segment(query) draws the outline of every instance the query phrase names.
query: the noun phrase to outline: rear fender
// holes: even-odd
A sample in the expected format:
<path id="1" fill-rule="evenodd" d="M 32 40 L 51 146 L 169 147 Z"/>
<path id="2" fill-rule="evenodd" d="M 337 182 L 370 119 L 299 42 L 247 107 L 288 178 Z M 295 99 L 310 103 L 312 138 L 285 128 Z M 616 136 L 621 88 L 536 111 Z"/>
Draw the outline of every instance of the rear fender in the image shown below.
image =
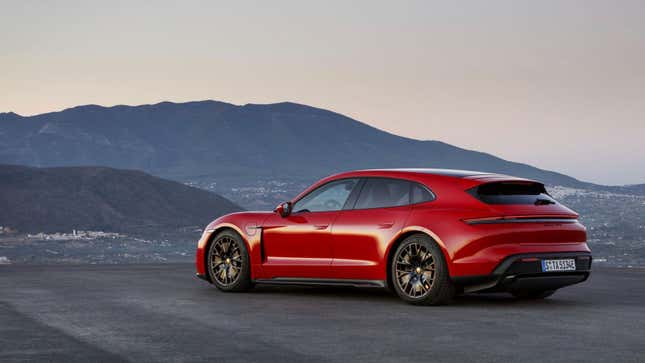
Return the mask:
<path id="1" fill-rule="evenodd" d="M 407 226 L 400 231 L 388 246 L 385 256 L 389 258 L 390 254 L 395 252 L 391 250 L 396 243 L 396 242 L 400 240 L 402 236 L 410 235 L 416 233 L 420 233 L 425 234 L 432 238 L 437 244 L 441 249 L 448 268 L 449 275 L 452 268 L 452 262 L 444 241 L 434 232 L 428 228 L 416 225 L 410 225 L 412 226 Z"/>

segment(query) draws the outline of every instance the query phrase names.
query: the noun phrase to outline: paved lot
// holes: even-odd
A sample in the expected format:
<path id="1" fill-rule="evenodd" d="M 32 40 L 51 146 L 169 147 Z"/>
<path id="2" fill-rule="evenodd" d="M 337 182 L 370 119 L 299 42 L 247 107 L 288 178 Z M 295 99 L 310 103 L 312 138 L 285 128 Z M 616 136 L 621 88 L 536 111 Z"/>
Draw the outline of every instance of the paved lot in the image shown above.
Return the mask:
<path id="1" fill-rule="evenodd" d="M 454 305 L 442 307 L 416 307 L 405 304 L 392 295 L 376 290 L 330 288 L 262 287 L 248 293 L 226 294 L 195 278 L 191 265 L 0 266 L 0 362 L 37 360 L 46 361 L 309 361 L 520 361 L 620 361 L 645 361 L 645 271 L 596 270 L 588 282 L 560 291 L 549 300 L 533 302 L 518 301 L 504 295 L 475 295 L 458 298 Z"/>

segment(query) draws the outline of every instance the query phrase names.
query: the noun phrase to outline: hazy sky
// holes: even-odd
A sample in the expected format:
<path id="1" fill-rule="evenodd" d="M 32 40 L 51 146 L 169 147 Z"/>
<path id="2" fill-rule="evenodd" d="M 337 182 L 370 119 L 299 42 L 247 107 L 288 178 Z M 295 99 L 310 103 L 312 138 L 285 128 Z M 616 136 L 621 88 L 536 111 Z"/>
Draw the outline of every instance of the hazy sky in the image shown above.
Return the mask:
<path id="1" fill-rule="evenodd" d="M 365 1 L 225 1 L 99 1 L 0 1 L 0 112 L 13 111 L 25 116 L 90 103 L 106 105 L 213 99 L 239 104 L 290 101 L 331 109 L 391 132 L 420 139 L 433 139 L 562 172 L 584 180 L 602 183 L 645 183 L 645 1 L 393 1 L 387 2 Z"/>

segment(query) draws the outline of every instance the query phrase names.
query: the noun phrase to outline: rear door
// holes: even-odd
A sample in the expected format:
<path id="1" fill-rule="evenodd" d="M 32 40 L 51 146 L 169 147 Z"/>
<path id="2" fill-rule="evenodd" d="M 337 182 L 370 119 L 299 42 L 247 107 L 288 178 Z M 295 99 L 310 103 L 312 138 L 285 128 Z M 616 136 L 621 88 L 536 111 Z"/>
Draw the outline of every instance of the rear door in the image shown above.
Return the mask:
<path id="1" fill-rule="evenodd" d="M 332 277 L 340 279 L 373 280 L 385 280 L 384 255 L 388 244 L 398 233 L 402 229 L 411 210 L 410 201 L 411 182 L 406 180 L 385 178 L 365 178 L 361 190 L 353 207 L 342 211 L 334 223 L 332 231 L 332 245 L 333 259 L 331 269 Z"/>

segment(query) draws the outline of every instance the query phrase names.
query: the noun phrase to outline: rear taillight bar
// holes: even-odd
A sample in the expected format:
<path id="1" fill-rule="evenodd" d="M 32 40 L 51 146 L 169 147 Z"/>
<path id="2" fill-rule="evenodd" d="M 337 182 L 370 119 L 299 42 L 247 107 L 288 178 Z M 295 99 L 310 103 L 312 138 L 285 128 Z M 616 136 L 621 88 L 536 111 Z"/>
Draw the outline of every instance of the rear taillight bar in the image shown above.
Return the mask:
<path id="1" fill-rule="evenodd" d="M 484 224 L 495 224 L 518 223 L 553 223 L 557 224 L 568 223 L 576 223 L 579 221 L 575 218 L 545 217 L 489 217 L 485 218 L 481 218 L 465 219 L 463 221 L 467 224 L 471 225 Z"/>

